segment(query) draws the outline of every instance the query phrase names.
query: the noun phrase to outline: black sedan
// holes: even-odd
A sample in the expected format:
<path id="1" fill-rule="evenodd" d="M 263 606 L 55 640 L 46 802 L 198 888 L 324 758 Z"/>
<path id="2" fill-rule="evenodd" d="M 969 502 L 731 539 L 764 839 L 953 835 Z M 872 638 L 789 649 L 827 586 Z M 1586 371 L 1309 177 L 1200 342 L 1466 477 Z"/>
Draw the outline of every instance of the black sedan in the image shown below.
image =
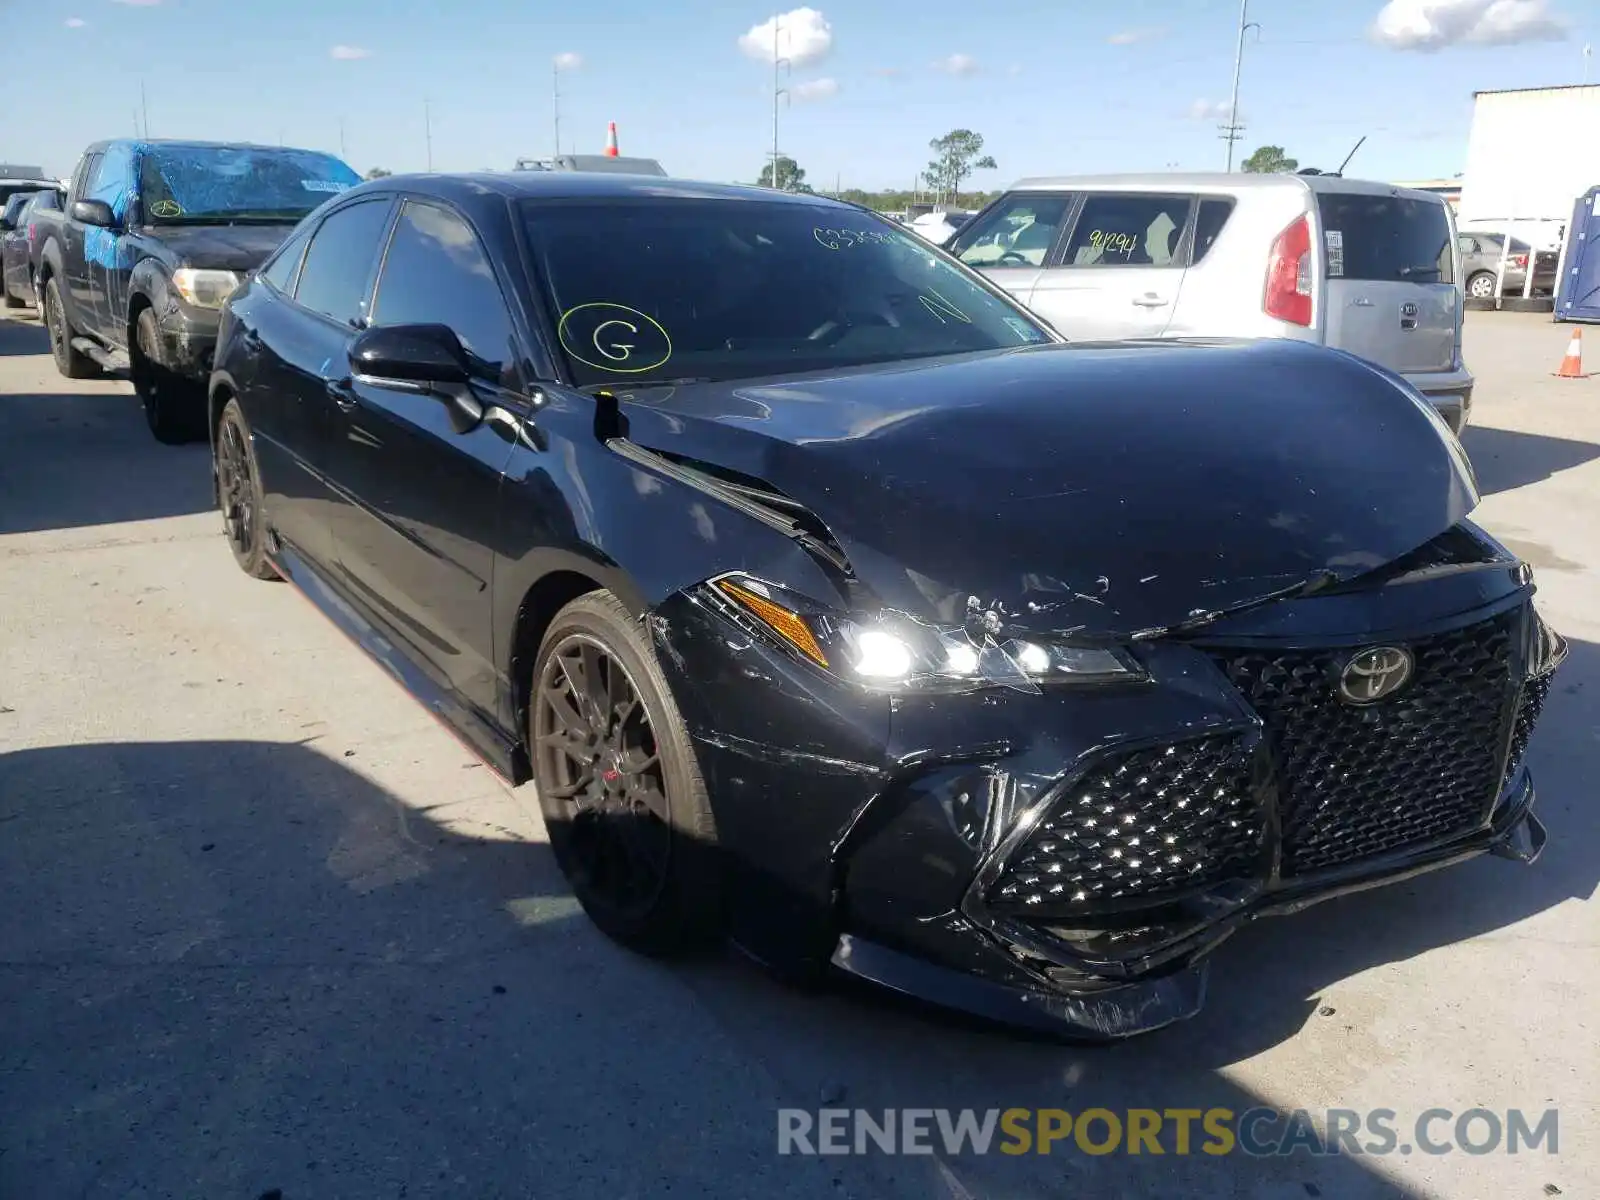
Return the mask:
<path id="1" fill-rule="evenodd" d="M 41 209 L 60 210 L 60 191 L 47 188 L 31 192 L 17 192 L 8 199 L 0 216 L 0 280 L 3 284 L 3 301 L 6 308 L 22 307 L 36 303 L 34 280 L 34 231 L 30 216 Z"/>
<path id="2" fill-rule="evenodd" d="M 802 977 L 832 968 L 952 1007 L 1091 1038 L 1126 1036 L 1193 1014 L 1202 1003 L 1205 955 L 1245 921 L 1487 852 L 1531 862 L 1545 841 L 1523 752 L 1565 644 L 1534 613 L 1530 569 L 1466 519 L 1479 498 L 1462 446 L 1404 381 L 1356 358 L 1296 343 L 1068 345 L 976 274 L 871 212 L 811 196 L 658 179 L 542 174 L 383 178 L 328 201 L 226 304 L 210 399 L 216 481 L 227 537 L 243 570 L 289 578 L 512 782 L 533 781 L 556 857 L 592 920 L 627 946 L 665 955 L 730 937 L 757 959 Z"/>

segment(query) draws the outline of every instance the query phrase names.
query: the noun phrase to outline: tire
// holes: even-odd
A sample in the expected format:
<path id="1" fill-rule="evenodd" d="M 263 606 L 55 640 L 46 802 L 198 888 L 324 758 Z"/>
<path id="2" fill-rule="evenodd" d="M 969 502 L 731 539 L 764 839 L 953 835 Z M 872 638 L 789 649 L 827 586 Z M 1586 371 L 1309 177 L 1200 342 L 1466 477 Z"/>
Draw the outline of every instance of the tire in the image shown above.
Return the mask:
<path id="1" fill-rule="evenodd" d="M 246 574 L 258 579 L 269 580 L 279 578 L 267 555 L 265 512 L 258 466 L 248 428 L 237 400 L 230 399 L 224 409 L 219 422 L 213 453 L 213 470 L 217 483 L 225 537 L 238 565 Z"/>
<path id="2" fill-rule="evenodd" d="M 1493 272 L 1479 271 L 1468 278 L 1466 286 L 1466 296 L 1478 299 L 1488 299 L 1494 297 L 1496 276 Z"/>
<path id="3" fill-rule="evenodd" d="M 18 298 L 13 294 L 9 287 L 4 288 L 4 307 L 7 309 L 17 309 L 26 307 L 26 301 Z"/>
<path id="4" fill-rule="evenodd" d="M 535 659 L 529 693 L 527 737 L 534 781 L 555 858 L 589 918 L 608 936 L 635 951 L 657 957 L 674 957 L 716 944 L 724 933 L 722 863 L 711 806 L 687 730 L 651 647 L 639 625 L 611 593 L 597 590 L 570 602 L 552 620 Z M 563 720 L 547 696 L 547 685 L 558 690 L 602 660 L 596 693 L 608 697 L 603 722 L 598 703 L 590 710 L 573 701 L 577 686 L 562 694 L 569 712 Z M 590 755 L 587 786 L 576 783 L 585 772 L 574 756 Z M 582 745 L 573 722 L 588 735 Z M 616 731 L 606 739 L 599 728 Z"/>
<path id="5" fill-rule="evenodd" d="M 53 276 L 45 283 L 43 320 L 48 332 L 53 357 L 59 373 L 64 377 L 72 379 L 83 379 L 95 377 L 101 374 L 96 363 L 86 355 L 72 347 L 71 342 L 75 334 L 71 327 L 62 304 L 57 279 Z"/>
<path id="6" fill-rule="evenodd" d="M 150 432 L 160 442 L 173 445 L 199 440 L 205 435 L 206 396 L 201 385 L 182 377 L 159 363 L 159 329 L 153 308 L 141 309 L 136 321 L 134 343 L 130 349 L 130 372 L 135 391 L 141 402 Z"/>

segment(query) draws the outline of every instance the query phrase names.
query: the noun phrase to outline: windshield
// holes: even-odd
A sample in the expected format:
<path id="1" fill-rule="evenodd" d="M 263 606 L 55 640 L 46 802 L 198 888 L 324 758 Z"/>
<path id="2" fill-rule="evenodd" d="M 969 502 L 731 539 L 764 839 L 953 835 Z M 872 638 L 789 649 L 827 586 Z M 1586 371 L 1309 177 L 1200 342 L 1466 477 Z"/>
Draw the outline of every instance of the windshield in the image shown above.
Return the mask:
<path id="1" fill-rule="evenodd" d="M 331 196 L 356 185 L 361 179 L 353 169 L 332 155 L 304 150 L 260 147 L 198 146 L 156 146 L 144 154 L 140 180 L 141 202 L 145 221 L 151 224 L 229 223 L 253 221 L 295 223 Z"/>
<path id="2" fill-rule="evenodd" d="M 1036 319 L 913 235 L 869 213 L 829 206 L 767 201 L 651 197 L 600 202 L 527 202 L 523 214 L 534 258 L 557 318 L 559 341 L 574 377 L 581 385 L 692 379 L 727 380 L 1020 346 L 1054 340 Z"/>

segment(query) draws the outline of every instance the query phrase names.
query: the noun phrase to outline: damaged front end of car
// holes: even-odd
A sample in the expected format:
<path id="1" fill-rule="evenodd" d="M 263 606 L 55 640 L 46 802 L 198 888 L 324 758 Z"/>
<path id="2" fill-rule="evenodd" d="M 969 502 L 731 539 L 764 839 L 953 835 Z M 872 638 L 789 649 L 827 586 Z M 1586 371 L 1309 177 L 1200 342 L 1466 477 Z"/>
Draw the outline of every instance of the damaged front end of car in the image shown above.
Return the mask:
<path id="1" fill-rule="evenodd" d="M 1086 456 L 1052 470 L 1084 481 L 1072 501 L 1014 512 L 1049 480 L 1028 480 L 1008 494 L 945 483 L 974 439 L 920 467 L 940 407 L 875 427 L 870 451 L 855 437 L 746 452 L 737 439 L 691 449 L 692 421 L 642 413 L 626 456 L 713 496 L 730 487 L 804 549 L 805 579 L 735 567 L 653 602 L 646 619 L 705 776 L 734 884 L 733 937 L 750 955 L 790 972 L 837 970 L 934 1003 L 1073 1037 L 1113 1040 L 1191 1016 L 1204 1002 L 1206 956 L 1245 922 L 1492 852 L 1531 862 L 1544 842 L 1524 752 L 1565 645 L 1534 611 L 1531 570 L 1465 518 L 1478 499 L 1460 446 L 1405 407 L 1366 420 L 1389 438 L 1355 469 L 1324 444 L 1335 419 L 1280 412 L 1253 443 L 1221 439 L 1227 412 L 1196 404 L 1174 428 L 1144 437 L 1137 479 L 1208 469 L 1261 503 L 1180 487 L 1162 501 Z M 1021 424 L 1026 410 L 987 409 L 989 425 Z M 871 463 L 852 481 L 850 455 L 865 452 Z"/>

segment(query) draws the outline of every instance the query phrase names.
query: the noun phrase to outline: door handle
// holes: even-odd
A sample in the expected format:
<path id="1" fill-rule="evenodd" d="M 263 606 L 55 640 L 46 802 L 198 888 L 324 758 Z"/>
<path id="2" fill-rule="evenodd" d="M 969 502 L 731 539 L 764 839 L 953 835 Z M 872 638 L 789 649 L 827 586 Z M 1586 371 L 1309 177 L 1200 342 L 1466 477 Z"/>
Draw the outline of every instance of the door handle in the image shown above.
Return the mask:
<path id="1" fill-rule="evenodd" d="M 1146 293 L 1145 295 L 1133 298 L 1132 303 L 1137 306 L 1152 308 L 1165 306 L 1169 302 L 1153 293 Z"/>
<path id="2" fill-rule="evenodd" d="M 356 409 L 360 402 L 347 381 L 326 381 L 325 388 L 328 395 L 341 411 L 348 413 Z"/>

